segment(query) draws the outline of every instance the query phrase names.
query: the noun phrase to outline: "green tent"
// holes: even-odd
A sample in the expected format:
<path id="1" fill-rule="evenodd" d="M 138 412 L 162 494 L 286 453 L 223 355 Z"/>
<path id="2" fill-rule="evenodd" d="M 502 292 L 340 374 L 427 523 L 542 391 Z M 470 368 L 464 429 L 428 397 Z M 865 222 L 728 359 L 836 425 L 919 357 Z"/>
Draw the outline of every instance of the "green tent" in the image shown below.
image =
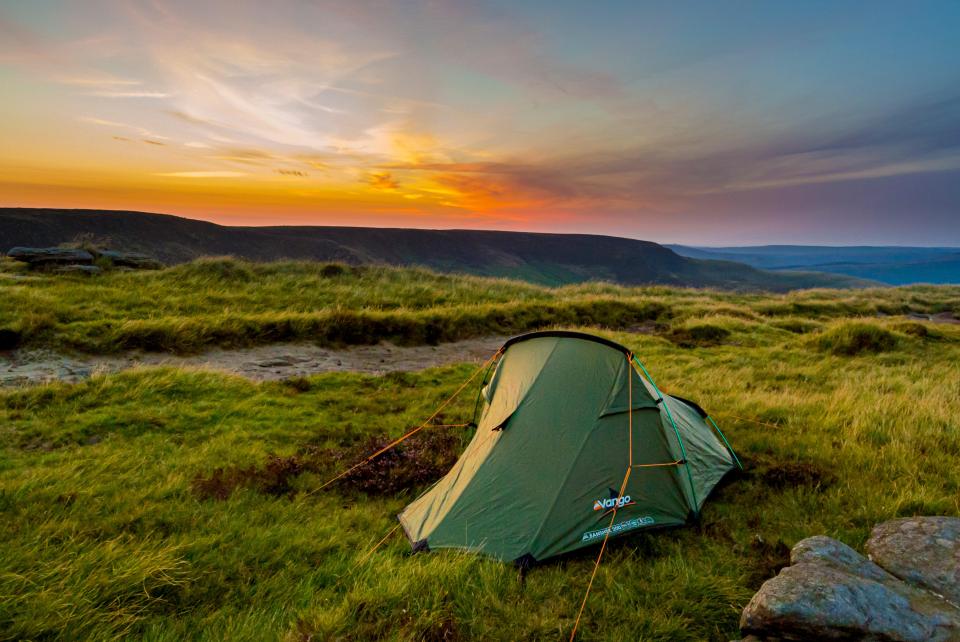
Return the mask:
<path id="1" fill-rule="evenodd" d="M 398 516 L 415 551 L 445 548 L 464 549 L 527 565 L 615 537 L 647 529 L 684 524 L 698 517 L 705 499 L 723 476 L 740 463 L 715 424 L 696 403 L 662 394 L 630 350 L 609 340 L 578 332 L 546 331 L 515 337 L 504 344 L 489 383 L 482 390 L 475 436 L 451 470 Z"/>

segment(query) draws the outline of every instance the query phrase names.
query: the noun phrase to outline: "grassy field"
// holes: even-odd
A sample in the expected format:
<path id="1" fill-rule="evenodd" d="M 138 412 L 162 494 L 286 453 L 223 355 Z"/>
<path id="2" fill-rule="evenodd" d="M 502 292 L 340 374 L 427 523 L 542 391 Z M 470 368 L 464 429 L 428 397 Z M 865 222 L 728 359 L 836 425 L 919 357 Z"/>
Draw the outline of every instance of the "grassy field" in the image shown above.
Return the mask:
<path id="1" fill-rule="evenodd" d="M 23 346 L 110 352 L 132 347 L 182 351 L 283 340 L 359 343 L 386 337 L 412 344 L 557 324 L 603 334 L 634 349 L 664 390 L 697 400 L 714 415 L 747 466 L 746 475 L 723 485 L 706 505 L 701 526 L 626 537 L 607 551 L 580 627 L 583 640 L 728 640 L 736 636 L 739 613 L 753 592 L 785 562 L 789 546 L 805 536 L 826 533 L 860 548 L 874 522 L 901 515 L 960 513 L 960 325 L 920 322 L 901 315 L 960 311 L 960 288 L 926 287 L 845 291 L 806 291 L 783 296 L 595 285 L 548 289 L 508 281 L 444 276 L 401 270 L 296 264 L 253 265 L 224 260 L 210 260 L 152 273 L 116 273 L 93 279 L 43 277 L 16 279 L 9 265 L 0 279 L 0 325 Z M 291 640 L 386 639 L 406 640 L 557 639 L 570 632 L 596 551 L 539 566 L 521 583 L 513 567 L 477 557 L 443 552 L 414 556 L 398 531 L 368 558 L 365 553 L 395 526 L 394 515 L 427 485 L 422 473 L 444 467 L 469 436 L 460 429 L 431 429 L 399 457 L 319 493 L 323 479 L 380 440 L 417 425 L 477 368 L 464 365 L 379 377 L 339 374 L 260 384 L 209 371 L 139 369 L 74 384 L 55 384 L 0 391 L 0 639 Z M 475 388 L 446 411 L 440 421 L 453 424 L 469 417 Z"/>
<path id="2" fill-rule="evenodd" d="M 370 343 L 386 339 L 403 344 L 426 344 L 492 334 L 516 333 L 551 325 L 594 325 L 618 329 L 660 321 L 676 327 L 685 321 L 701 322 L 705 316 L 722 325 L 767 320 L 774 329 L 809 332 L 825 321 L 856 316 L 899 315 L 909 312 L 934 313 L 960 309 L 960 288 L 913 287 L 900 289 L 808 290 L 777 296 L 659 287 L 625 287 L 597 283 L 551 288 L 502 279 L 444 275 L 422 270 L 293 262 L 262 264 L 213 258 L 154 272 L 111 272 L 95 279 L 35 276 L 11 261 L 0 261 L 0 328 L 6 344 L 105 353 L 134 349 L 192 353 L 212 346 L 233 347 L 301 340 L 333 345 Z"/>

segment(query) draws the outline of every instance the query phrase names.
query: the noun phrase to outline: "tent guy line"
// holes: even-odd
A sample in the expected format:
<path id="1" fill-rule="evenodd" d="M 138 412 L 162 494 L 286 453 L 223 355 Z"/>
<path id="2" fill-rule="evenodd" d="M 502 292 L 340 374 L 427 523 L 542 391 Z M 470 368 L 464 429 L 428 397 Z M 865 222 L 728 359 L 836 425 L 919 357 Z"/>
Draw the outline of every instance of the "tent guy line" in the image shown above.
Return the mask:
<path id="1" fill-rule="evenodd" d="M 430 422 L 466 388 L 473 379 L 491 363 L 495 360 L 502 350 L 501 348 L 492 356 L 465 381 L 453 394 L 437 407 L 433 414 L 421 424 L 362 460 L 331 478 L 315 489 L 306 494 L 310 495 L 320 491 L 381 455 L 395 447 L 405 440 L 427 427 L 431 427 Z M 434 427 L 459 427 L 462 425 L 447 425 L 439 424 Z"/>

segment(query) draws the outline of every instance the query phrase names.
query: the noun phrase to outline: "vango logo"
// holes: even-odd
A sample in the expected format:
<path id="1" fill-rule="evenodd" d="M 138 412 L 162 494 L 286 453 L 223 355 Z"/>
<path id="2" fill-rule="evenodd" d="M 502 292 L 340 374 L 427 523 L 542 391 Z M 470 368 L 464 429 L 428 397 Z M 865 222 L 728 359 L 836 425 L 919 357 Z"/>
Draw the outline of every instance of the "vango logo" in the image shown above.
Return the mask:
<path id="1" fill-rule="evenodd" d="M 614 497 L 603 499 L 596 499 L 592 510 L 596 511 L 616 509 L 620 509 L 626 506 L 635 504 L 629 495 L 627 495 L 620 497 Z"/>

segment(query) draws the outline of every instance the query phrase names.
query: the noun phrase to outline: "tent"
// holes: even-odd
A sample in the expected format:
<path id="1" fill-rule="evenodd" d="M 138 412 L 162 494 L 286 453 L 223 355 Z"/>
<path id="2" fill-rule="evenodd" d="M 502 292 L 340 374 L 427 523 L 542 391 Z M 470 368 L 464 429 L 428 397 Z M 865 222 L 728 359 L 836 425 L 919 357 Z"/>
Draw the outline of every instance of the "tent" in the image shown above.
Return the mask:
<path id="1" fill-rule="evenodd" d="M 544 331 L 522 335 L 505 342 L 491 376 L 478 397 L 475 435 L 450 472 L 399 513 L 399 520 L 415 551 L 450 548 L 481 553 L 524 566 L 639 530 L 685 524 L 698 517 L 705 500 L 722 477 L 740 464 L 719 428 L 696 403 L 661 393 L 640 362 L 626 347 L 603 338 L 570 331 Z"/>

